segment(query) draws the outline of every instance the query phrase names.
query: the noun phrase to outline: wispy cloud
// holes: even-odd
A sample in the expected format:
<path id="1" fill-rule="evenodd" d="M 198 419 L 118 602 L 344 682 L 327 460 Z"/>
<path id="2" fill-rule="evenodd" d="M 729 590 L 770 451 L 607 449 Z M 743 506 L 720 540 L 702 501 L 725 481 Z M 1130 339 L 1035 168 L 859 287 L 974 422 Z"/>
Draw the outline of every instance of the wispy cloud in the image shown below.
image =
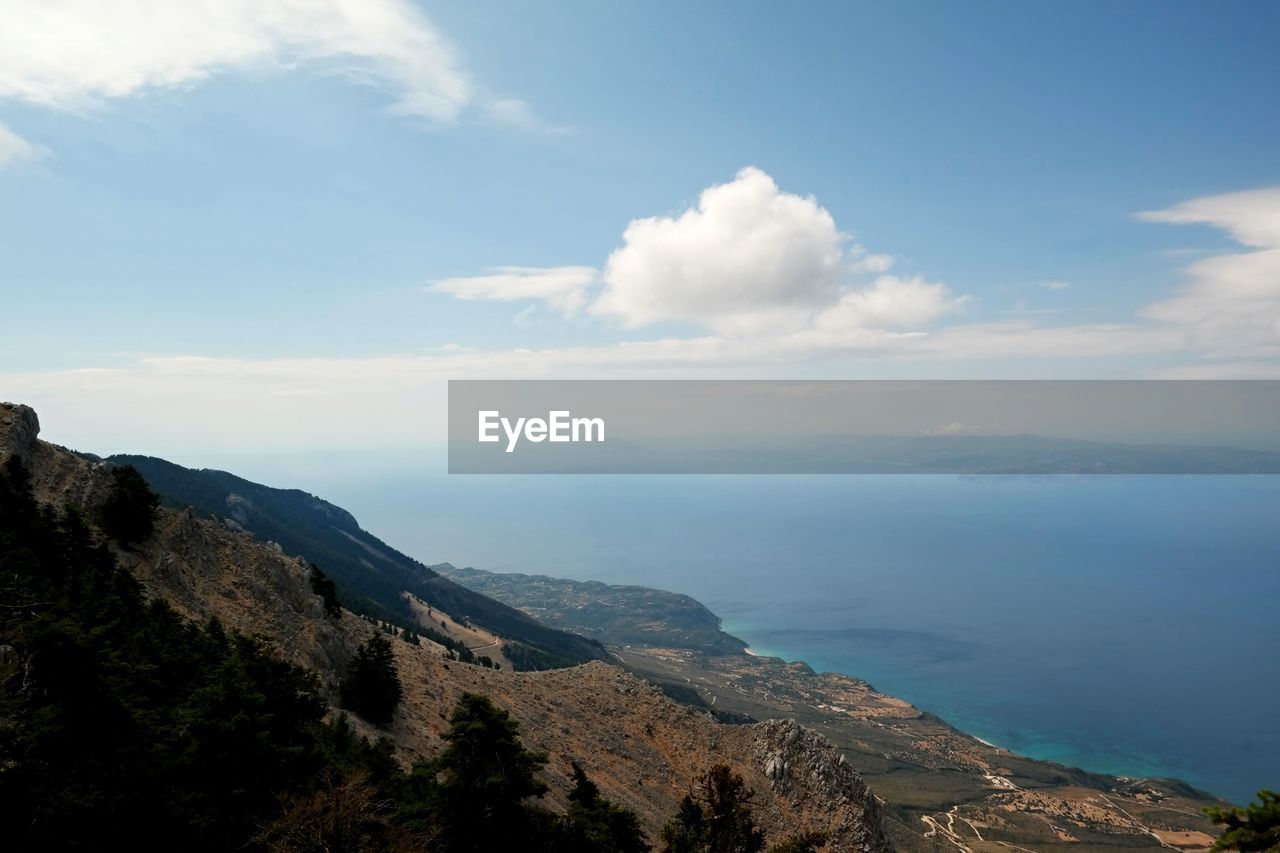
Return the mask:
<path id="1" fill-rule="evenodd" d="M 79 0 L 4 0 L 0 7 L 5 24 L 0 30 L 0 97 L 64 111 L 82 112 L 101 108 L 110 101 L 156 90 L 188 88 L 216 75 L 248 69 L 311 69 L 386 91 L 388 114 L 449 124 L 474 105 L 489 119 L 525 129 L 540 129 L 542 124 L 524 100 L 489 97 L 464 69 L 456 51 L 439 29 L 408 0 Z"/>
<path id="2" fill-rule="evenodd" d="M 1150 304 L 1142 313 L 1144 317 L 1157 322 L 1174 325 L 1184 330 L 1189 346 L 1223 357 L 1247 358 L 1280 356 L 1280 187 L 1193 199 L 1166 210 L 1138 214 L 1145 221 L 1179 224 L 1205 224 L 1224 230 L 1237 242 L 1253 251 L 1219 254 L 1197 260 L 1183 269 L 1189 282 L 1176 296 Z"/>
<path id="3" fill-rule="evenodd" d="M 32 143 L 18 135 L 4 125 L 0 123 L 0 169 L 27 163 L 43 160 L 50 156 L 50 152 L 46 147 Z"/>
<path id="4" fill-rule="evenodd" d="M 954 327 L 933 334 L 866 329 L 834 335 L 809 330 L 782 336 L 702 336 L 564 348 L 483 350 L 447 349 L 430 353 L 344 358 L 215 358 L 184 356 L 132 357 L 110 368 L 30 372 L 0 372 L 5 398 L 35 405 L 46 423 L 57 427 L 49 439 L 97 451 L 246 450 L 277 452 L 330 449 L 412 448 L 444 435 L 445 380 L 461 378 L 629 378 L 793 376 L 796 369 L 812 371 L 815 360 L 836 361 L 837 375 L 882 375 L 887 362 L 904 363 L 912 377 L 956 376 L 954 365 L 990 358 L 1058 357 L 1086 352 L 1099 357 L 1177 346 L 1151 330 L 1101 326 L 1050 329 L 1005 324 Z M 335 412 L 359 412 L 360 429 L 353 431 L 350 418 L 333 416 Z M 973 368 L 969 378 L 992 378 L 990 368 Z"/>
<path id="5" fill-rule="evenodd" d="M 499 98 L 489 101 L 485 109 L 489 119 L 495 124 L 514 128 L 531 133 L 549 136 L 559 136 L 571 133 L 571 127 L 549 123 L 537 114 L 525 100 L 517 98 Z"/>
<path id="6" fill-rule="evenodd" d="M 453 296 L 462 300 L 479 300 L 507 302 L 541 300 L 567 315 L 573 315 L 585 305 L 588 288 L 596 281 L 597 272 L 593 267 L 578 266 L 546 267 L 494 267 L 483 275 L 442 279 L 428 283 L 428 290 Z"/>

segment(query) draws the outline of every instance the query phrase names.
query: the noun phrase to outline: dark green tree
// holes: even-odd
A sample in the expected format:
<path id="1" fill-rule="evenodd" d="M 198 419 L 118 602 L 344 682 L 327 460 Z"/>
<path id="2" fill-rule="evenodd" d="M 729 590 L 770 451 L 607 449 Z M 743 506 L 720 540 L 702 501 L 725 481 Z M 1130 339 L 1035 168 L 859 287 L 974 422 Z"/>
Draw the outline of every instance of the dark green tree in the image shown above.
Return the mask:
<path id="1" fill-rule="evenodd" d="M 634 812 L 616 806 L 601 796 L 598 786 L 591 781 L 577 762 L 573 762 L 572 767 L 575 786 L 569 797 L 570 806 L 562 821 L 554 849 L 568 853 L 642 853 L 651 849 Z"/>
<path id="2" fill-rule="evenodd" d="M 464 693 L 453 710 L 449 729 L 442 737 L 449 745 L 434 762 L 418 765 L 411 776 L 417 790 L 408 807 L 410 827 L 433 822 L 440 833 L 436 843 L 451 853 L 530 849 L 532 841 L 542 834 L 542 817 L 524 804 L 527 799 L 541 796 L 548 788 L 536 774 L 545 765 L 547 756 L 524 749 L 518 735 L 518 725 L 505 710 L 497 709 L 486 696 Z"/>
<path id="3" fill-rule="evenodd" d="M 150 488 L 143 477 L 132 465 L 114 467 L 111 472 L 111 483 L 107 497 L 99 511 L 99 521 L 104 531 L 122 547 L 147 540 L 153 533 L 155 511 L 159 504 L 159 498 Z"/>
<path id="4" fill-rule="evenodd" d="M 341 605 L 338 599 L 336 584 L 318 566 L 313 564 L 309 568 L 310 584 L 313 592 L 322 598 L 326 615 L 336 617 L 341 615 Z"/>
<path id="5" fill-rule="evenodd" d="M 660 835 L 663 845 L 663 853 L 700 853 L 707 850 L 707 837 L 708 831 L 703 810 L 690 792 L 682 798 L 676 814 L 663 828 Z"/>
<path id="6" fill-rule="evenodd" d="M 1243 808 L 1206 807 L 1203 811 L 1215 824 L 1226 827 L 1213 846 L 1212 851 L 1238 850 L 1242 853 L 1254 853 L 1258 851 L 1273 853 L 1280 850 L 1280 793 L 1265 789 L 1258 792 L 1257 801 Z"/>
<path id="7" fill-rule="evenodd" d="M 389 724 L 404 691 L 398 676 L 391 644 L 384 636 L 374 635 L 358 649 L 356 656 L 341 684 L 341 704 L 343 708 L 353 711 L 369 722 L 382 727 Z"/>
<path id="8" fill-rule="evenodd" d="M 676 815 L 663 829 L 661 834 L 665 853 L 757 853 L 765 848 L 765 832 L 756 824 L 750 808 L 753 793 L 745 784 L 744 778 L 725 765 L 716 765 L 705 774 L 683 800 Z"/>

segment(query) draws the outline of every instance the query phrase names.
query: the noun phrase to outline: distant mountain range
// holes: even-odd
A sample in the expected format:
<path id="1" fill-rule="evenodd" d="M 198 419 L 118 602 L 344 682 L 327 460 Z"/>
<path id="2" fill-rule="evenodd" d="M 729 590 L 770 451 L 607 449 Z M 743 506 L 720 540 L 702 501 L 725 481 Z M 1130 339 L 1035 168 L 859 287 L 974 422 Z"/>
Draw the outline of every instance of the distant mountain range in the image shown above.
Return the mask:
<path id="1" fill-rule="evenodd" d="M 593 445 L 533 443 L 511 454 L 480 451 L 464 446 L 450 460 L 451 469 L 459 473 L 700 474 L 895 474 L 1012 475 L 1245 475 L 1280 474 L 1280 452 L 1227 446 L 1162 443 L 1131 443 L 1060 438 L 1029 434 L 905 435 L 830 435 L 735 435 L 699 440 L 664 436 L 641 439 L 617 438 Z"/>
<path id="2" fill-rule="evenodd" d="M 867 436 L 836 437 L 812 449 L 811 458 L 828 465 L 831 472 L 990 474 L 994 475 L 1091 474 L 1280 474 L 1280 453 L 1223 446 L 1166 444 L 1137 444 L 1054 438 L 1031 434 L 1012 435 Z"/>
<path id="3" fill-rule="evenodd" d="M 1021 435 L 832 435 L 804 438 L 731 438 L 716 446 L 691 446 L 677 438 L 636 444 L 621 442 L 607 452 L 597 449 L 593 455 L 573 455 L 572 446 L 558 445 L 559 456 L 530 456 L 526 470 L 551 473 L 684 474 L 963 474 L 986 475 L 1113 474 L 1280 474 L 1280 452 L 1191 444 L 1139 444 Z"/>

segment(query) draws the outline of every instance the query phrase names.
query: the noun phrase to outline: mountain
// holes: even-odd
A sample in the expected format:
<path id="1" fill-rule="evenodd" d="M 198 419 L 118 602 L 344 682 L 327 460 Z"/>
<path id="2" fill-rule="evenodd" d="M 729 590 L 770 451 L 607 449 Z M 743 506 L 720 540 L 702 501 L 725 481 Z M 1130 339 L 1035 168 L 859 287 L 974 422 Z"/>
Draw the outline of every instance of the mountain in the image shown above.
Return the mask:
<path id="1" fill-rule="evenodd" d="M 418 620 L 408 593 L 464 623 L 472 623 L 510 640 L 506 656 L 525 669 L 545 669 L 609 658 L 601 644 L 570 632 L 551 629 L 518 610 L 461 585 L 395 549 L 360 527 L 350 512 L 301 490 L 270 488 L 219 470 L 186 468 L 156 457 L 120 454 L 106 458 L 109 463 L 134 466 L 170 508 L 193 507 L 198 513 L 219 519 L 231 529 L 249 532 L 261 540 L 277 543 L 285 554 L 301 557 L 320 568 L 337 583 L 344 604 L 353 611 L 405 625 Z"/>
<path id="2" fill-rule="evenodd" d="M 541 803 L 563 813 L 574 789 L 573 766 L 579 764 L 610 801 L 636 813 L 650 840 L 676 811 L 692 782 L 720 763 L 741 775 L 753 793 L 752 809 L 771 840 L 809 831 L 825 833 L 829 853 L 890 853 L 879 804 L 837 749 L 825 738 L 789 720 L 752 725 L 724 725 L 705 712 L 672 701 L 653 686 L 619 667 L 599 660 L 553 671 L 521 672 L 466 664 L 453 658 L 446 648 L 425 637 L 419 645 L 396 640 L 390 644 L 404 694 L 389 723 L 379 729 L 354 716 L 350 722 L 357 734 L 385 739 L 392 757 L 401 768 L 442 754 L 451 711 L 465 694 L 482 694 L 510 715 L 527 747 L 547 754 L 548 762 L 539 775 L 549 789 Z M 214 617 L 228 630 L 256 639 L 282 660 L 311 672 L 332 718 L 338 704 L 340 682 L 362 645 L 386 630 L 347 610 L 332 615 L 312 585 L 315 573 L 307 560 L 191 507 L 161 507 L 154 514 L 154 530 L 144 540 L 119 548 L 91 526 L 83 532 L 97 555 L 108 554 L 150 597 L 171 607 L 190 628 L 169 627 L 179 635 Z M 0 465 L 15 457 L 30 474 L 30 491 L 44 508 L 46 518 L 97 519 L 110 497 L 117 466 L 38 440 L 39 420 L 29 407 L 0 403 Z M 7 677 L 32 658 L 21 636 L 5 637 L 0 656 Z M 101 692 L 99 671 L 83 668 L 62 670 L 63 680 L 81 681 L 89 698 Z M 276 725 L 269 716 L 266 720 L 234 719 L 222 721 L 238 733 L 253 724 Z M 145 717 L 154 717 L 164 699 L 143 691 Z M 0 762 L 0 776 L 24 771 L 23 760 Z M 197 698 L 216 707 L 233 697 L 204 691 Z M 116 720 L 120 708 L 82 705 Z M 93 642 L 72 650 L 77 656 L 94 653 Z M 22 677 L 5 680 L 6 690 L 23 685 Z M 0 733 L 13 723 L 0 712 Z M 243 685 L 243 677 L 231 670 L 232 685 Z M 52 657 L 40 665 L 55 668 L 60 658 Z M 172 730 L 187 733 L 180 716 Z M 32 721 L 48 731 L 49 718 Z M 316 510 L 337 522 L 342 515 Z M 0 553 L 18 562 L 23 553 Z M 434 612 L 456 622 L 456 613 Z M 144 670 L 142 687 L 153 682 Z"/>

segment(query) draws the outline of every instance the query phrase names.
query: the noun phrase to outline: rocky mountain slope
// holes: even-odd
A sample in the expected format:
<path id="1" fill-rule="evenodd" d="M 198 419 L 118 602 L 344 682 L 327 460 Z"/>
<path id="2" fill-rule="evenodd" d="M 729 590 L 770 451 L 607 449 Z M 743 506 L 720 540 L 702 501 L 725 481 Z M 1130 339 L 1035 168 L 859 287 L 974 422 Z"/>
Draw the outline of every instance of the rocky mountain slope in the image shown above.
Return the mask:
<path id="1" fill-rule="evenodd" d="M 415 616 L 404 595 L 406 591 L 434 607 L 499 634 L 522 646 L 519 660 L 529 668 L 549 668 L 608 658 L 600 644 L 570 631 L 553 630 L 522 612 L 457 583 L 388 545 L 361 527 L 348 511 L 300 490 L 267 487 L 222 471 L 186 468 L 152 456 L 116 455 L 106 461 L 135 466 L 169 507 L 192 507 L 196 513 L 218 518 L 235 530 L 249 531 L 261 540 L 276 542 L 286 554 L 300 556 L 319 567 L 338 584 L 345 605 L 358 612 L 404 624 Z"/>
<path id="2" fill-rule="evenodd" d="M 569 761 L 578 760 L 610 799 L 636 811 L 651 839 L 674 811 L 693 779 L 718 762 L 731 766 L 755 791 L 755 811 L 772 839 L 802 831 L 830 832 L 830 851 L 891 851 L 877 802 L 841 755 L 823 737 L 792 722 L 772 722 L 749 726 L 725 726 L 706 714 L 671 701 L 645 681 L 601 661 L 547 672 L 497 671 L 448 659 L 440 645 L 393 643 L 405 695 L 387 731 L 402 762 L 438 754 L 450 709 L 463 692 L 484 693 L 519 721 L 525 743 L 550 755 L 545 773 L 551 805 L 563 805 L 570 789 Z M 307 561 L 284 554 L 282 548 L 189 509 L 162 508 L 151 540 L 116 555 L 149 591 L 193 619 L 215 615 L 230 627 L 266 638 L 287 659 L 315 672 L 333 701 L 340 675 L 360 643 L 379 629 L 347 611 L 337 619 L 325 617 L 322 599 L 311 591 Z M 0 459 L 16 453 L 31 471 L 35 493 L 41 502 L 77 507 L 89 517 L 106 496 L 110 463 L 95 461 L 39 440 L 37 414 L 28 407 L 0 403 Z"/>

